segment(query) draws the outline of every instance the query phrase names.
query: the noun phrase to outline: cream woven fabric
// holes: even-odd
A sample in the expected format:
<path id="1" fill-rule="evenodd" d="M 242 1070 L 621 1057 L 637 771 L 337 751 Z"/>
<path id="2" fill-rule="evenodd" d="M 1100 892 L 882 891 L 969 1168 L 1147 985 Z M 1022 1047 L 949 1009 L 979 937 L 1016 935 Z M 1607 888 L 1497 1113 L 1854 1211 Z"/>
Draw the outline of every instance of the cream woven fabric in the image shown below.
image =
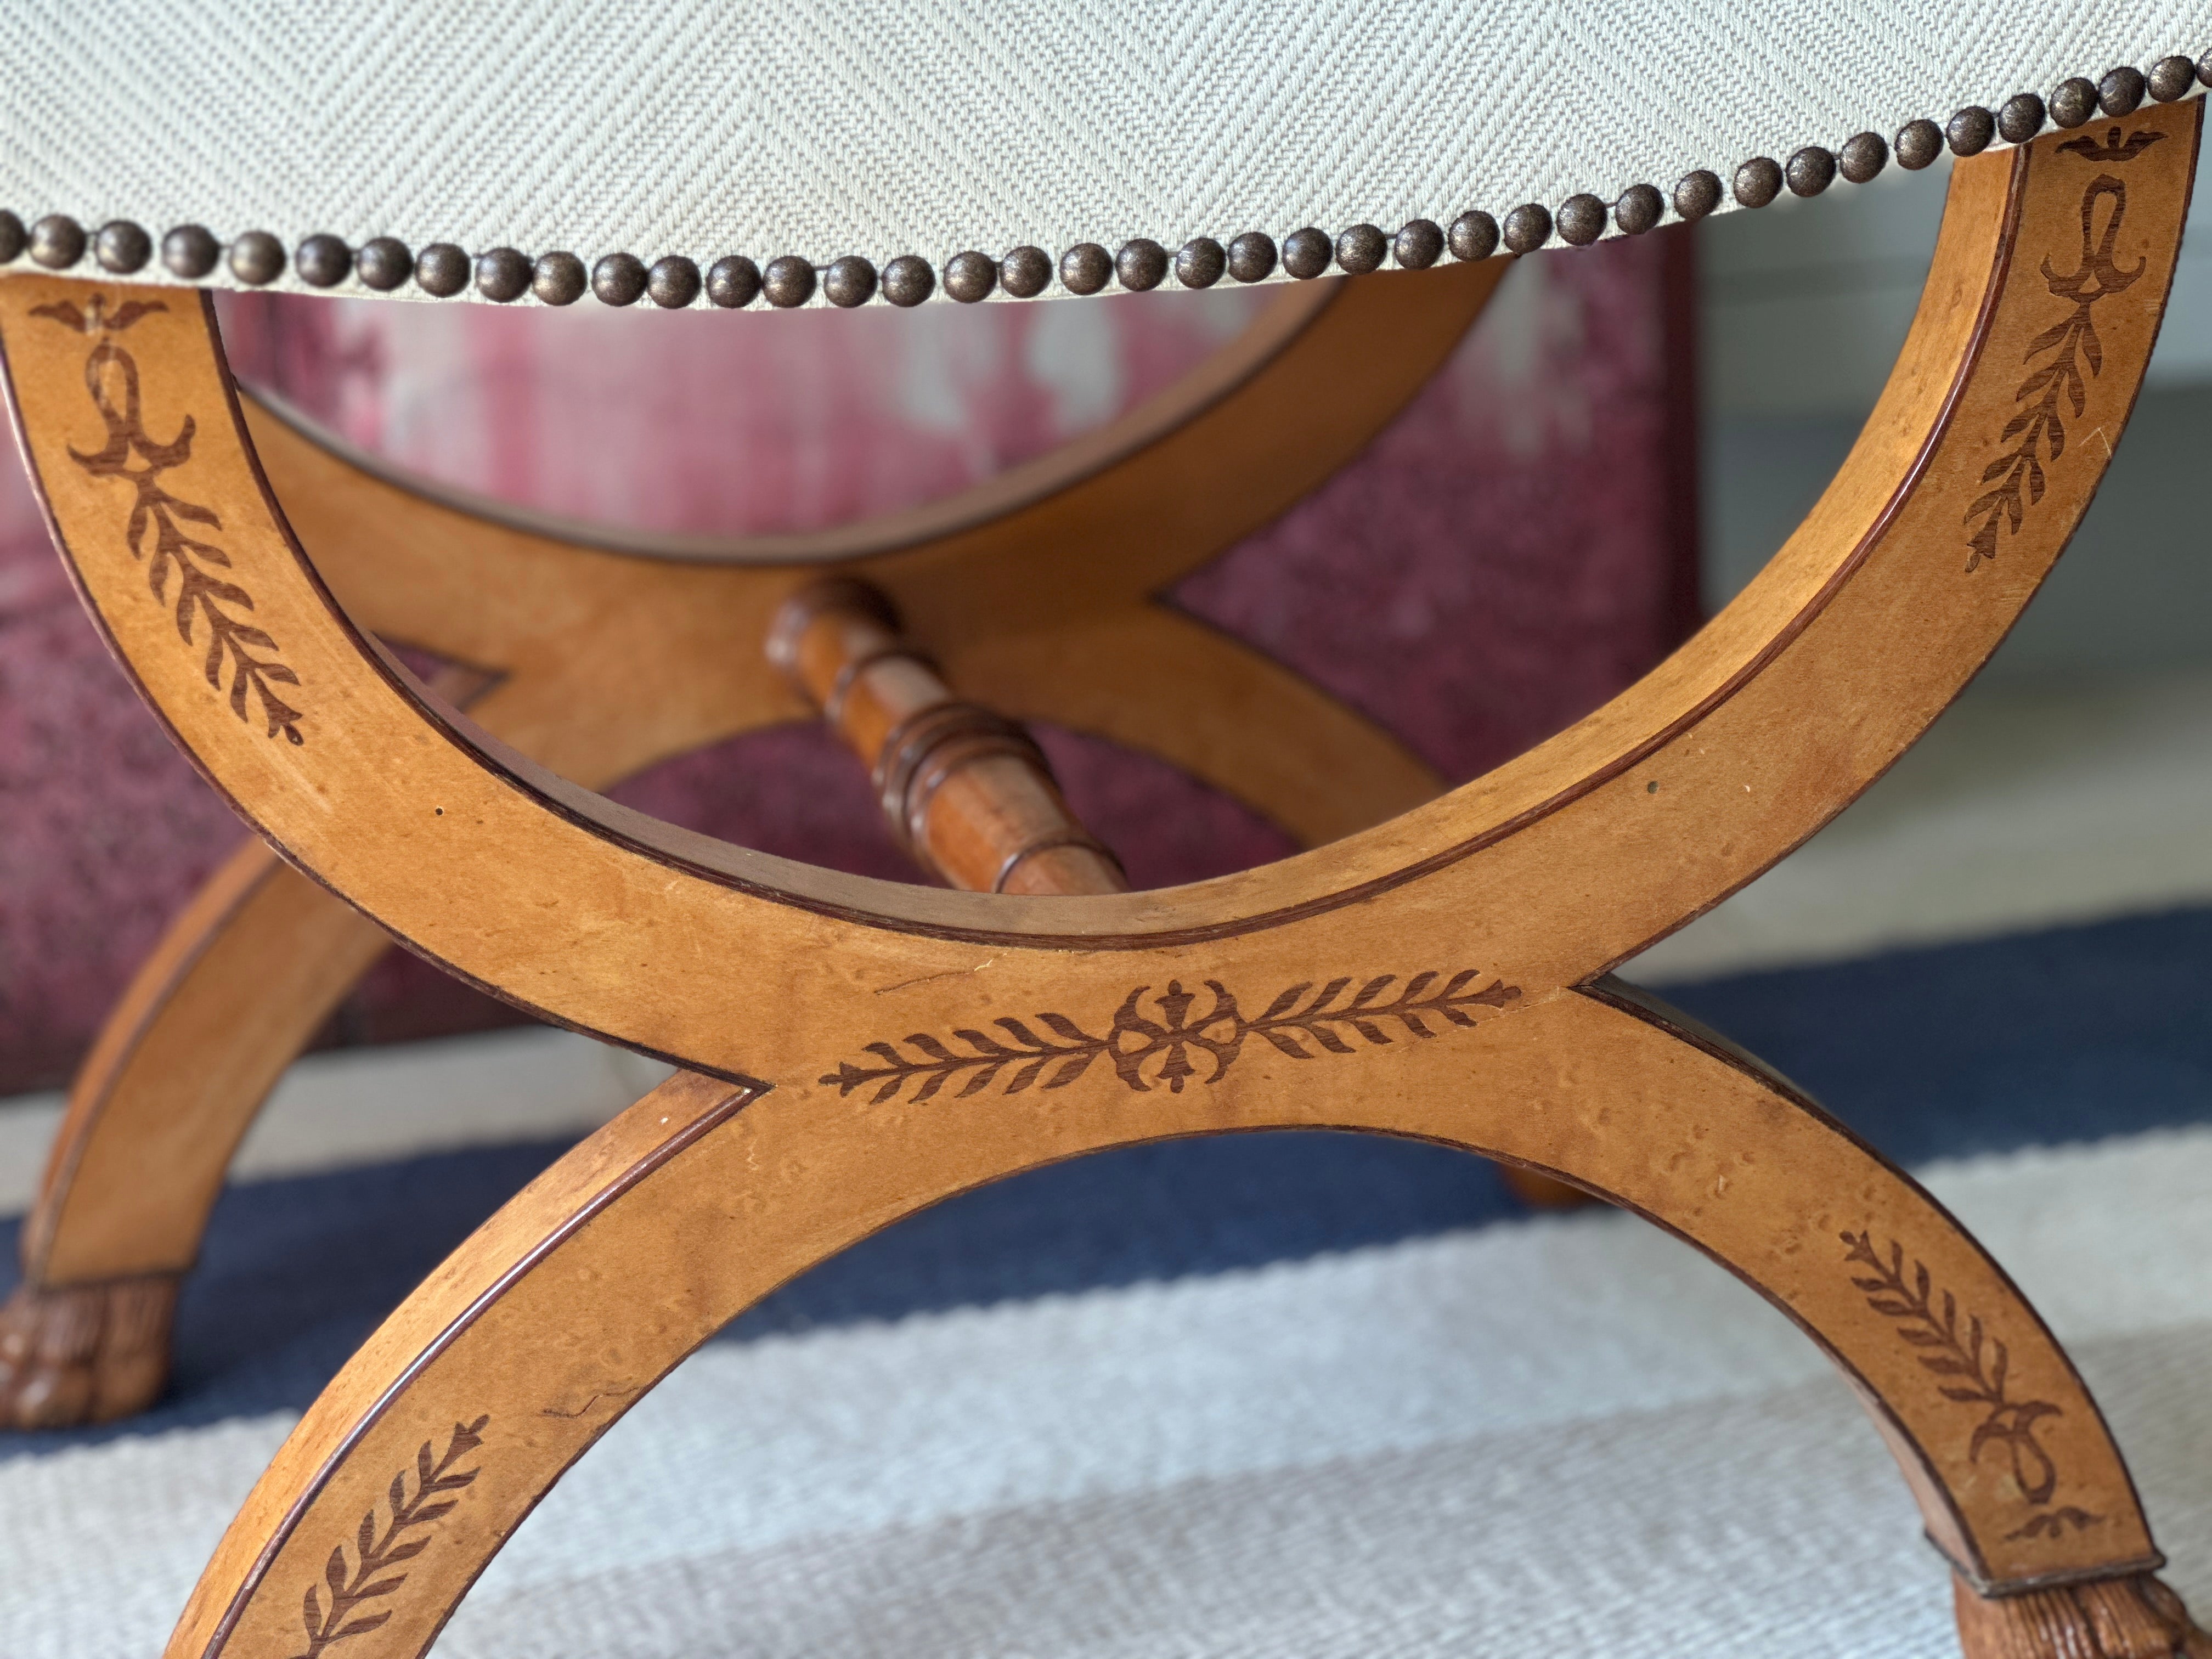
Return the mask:
<path id="1" fill-rule="evenodd" d="M 2212 0 L 786 0 L 771 6 L 720 0 L 5 0 L 0 29 L 0 204 L 22 216 L 208 227 L 222 240 L 260 228 L 293 246 L 310 233 L 574 253 L 806 258 L 925 256 L 1152 237 L 1171 250 L 1190 237 L 1436 219 L 1654 183 L 1843 139 L 2110 70 L 2212 48 Z"/>

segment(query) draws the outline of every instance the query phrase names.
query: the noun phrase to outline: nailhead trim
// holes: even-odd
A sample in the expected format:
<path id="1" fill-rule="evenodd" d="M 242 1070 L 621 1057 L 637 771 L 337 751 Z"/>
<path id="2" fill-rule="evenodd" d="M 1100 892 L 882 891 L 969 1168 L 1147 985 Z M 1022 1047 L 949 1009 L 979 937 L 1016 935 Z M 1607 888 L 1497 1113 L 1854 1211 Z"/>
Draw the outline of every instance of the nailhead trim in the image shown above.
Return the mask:
<path id="1" fill-rule="evenodd" d="M 1536 251 L 1547 240 L 1553 228 L 1552 217 L 1548 210 L 1539 204 L 1524 204 L 1511 210 L 1507 215 L 1502 228 L 1503 243 L 1509 251 L 1517 254 Z"/>
<path id="2" fill-rule="evenodd" d="M 253 286 L 263 286 L 278 278 L 286 265 L 286 255 L 282 244 L 275 236 L 264 231 L 247 232 L 231 244 L 228 261 L 233 275 L 240 282 Z"/>
<path id="3" fill-rule="evenodd" d="M 1000 262 L 1000 281 L 1002 289 L 1017 299 L 1032 298 L 1044 291 L 1051 281 L 1054 263 L 1043 249 L 1026 244 L 1010 252 Z"/>
<path id="4" fill-rule="evenodd" d="M 1228 246 L 1226 255 L 1228 274 L 1237 282 L 1243 284 L 1262 281 L 1273 273 L 1279 259 L 1273 239 L 1262 233 L 1249 232 L 1236 237 Z"/>
<path id="5" fill-rule="evenodd" d="M 1534 252 L 1553 240 L 1577 247 L 1598 241 L 1610 228 L 1633 237 L 1658 227 L 1670 206 L 1679 222 L 1697 222 L 1721 207 L 1724 186 L 1716 173 L 1700 168 L 1678 179 L 1670 195 L 1648 181 L 1630 185 L 1612 203 L 1580 192 L 1557 204 L 1519 204 L 1499 221 L 1480 209 L 1462 212 L 1444 229 L 1428 218 L 1412 219 L 1393 234 L 1363 222 L 1335 236 L 1307 226 L 1276 241 L 1265 232 L 1246 231 L 1224 244 L 1205 234 L 1187 240 L 1172 255 L 1151 238 L 1133 238 L 1112 253 L 1096 241 L 1074 245 L 1058 258 L 1027 244 L 995 258 L 975 249 L 955 253 L 937 268 L 920 254 L 901 254 L 881 267 L 848 253 L 820 268 L 793 254 L 769 259 L 764 270 L 747 256 L 724 256 L 704 273 L 686 257 L 666 255 L 650 266 L 628 252 L 606 254 L 590 268 L 565 250 L 531 257 L 505 246 L 471 255 L 447 242 L 411 252 L 394 237 L 374 237 L 356 250 L 327 232 L 306 236 L 290 252 L 270 233 L 250 229 L 223 245 L 203 225 L 174 226 L 161 237 L 160 263 L 172 278 L 200 282 L 227 261 L 232 277 L 248 287 L 267 286 L 291 269 L 309 287 L 334 289 L 351 277 L 373 292 L 393 292 L 411 279 L 425 295 L 450 298 L 472 284 L 485 298 L 507 304 L 528 294 L 546 306 L 568 307 L 589 291 L 603 303 L 624 307 L 648 296 L 661 308 L 688 308 L 702 298 L 720 309 L 742 309 L 763 298 L 780 309 L 805 305 L 817 295 L 848 309 L 878 297 L 902 308 L 921 304 L 939 289 L 957 302 L 975 304 L 998 290 L 1023 300 L 1043 294 L 1055 276 L 1069 294 L 1096 295 L 1113 283 L 1138 293 L 1159 287 L 1170 272 L 1187 289 L 1265 281 L 1279 270 L 1294 279 L 1434 266 L 1447 251 L 1459 262 Z M 2196 58 L 2172 53 L 2144 70 L 2130 64 L 2063 81 L 2047 95 L 2019 91 L 1994 110 L 1972 105 L 1954 111 L 1942 125 L 1925 117 L 1907 123 L 1888 141 L 1872 131 L 1851 136 L 1837 149 L 1805 145 L 1781 163 L 1760 155 L 1740 163 L 1726 189 L 1742 207 L 1765 207 L 1786 189 L 1801 198 L 1820 195 L 1838 179 L 1864 185 L 1894 161 L 1908 171 L 1929 167 L 1947 147 L 1960 157 L 1979 154 L 1995 142 L 2025 144 L 2051 125 L 2071 130 L 2097 116 L 2124 117 L 2148 100 L 2171 103 L 2212 83 L 2212 50 Z M 51 270 L 72 270 L 90 254 L 102 270 L 125 276 L 144 270 L 156 252 L 148 230 L 131 221 L 109 221 L 92 234 L 69 216 L 46 215 L 27 228 L 15 213 L 0 209 L 0 265 L 26 258 Z"/>
<path id="6" fill-rule="evenodd" d="M 532 277 L 532 263 L 517 249 L 500 246 L 481 254 L 476 261 L 474 276 L 477 290 L 492 301 L 505 304 L 520 298 L 530 287 Z"/>
<path id="7" fill-rule="evenodd" d="M 1197 238 L 1185 244 L 1175 257 L 1174 271 L 1178 283 L 1185 288 L 1201 289 L 1212 287 L 1226 273 L 1227 254 L 1220 243 L 1209 238 Z"/>
<path id="8" fill-rule="evenodd" d="M 532 293 L 541 303 L 554 307 L 565 307 L 579 301 L 588 289 L 588 276 L 581 260 L 575 255 L 562 250 L 544 254 L 533 264 L 531 283 Z"/>
<path id="9" fill-rule="evenodd" d="M 743 256 L 728 256 L 716 261 L 709 269 L 706 279 L 706 293 L 710 302 L 720 308 L 736 309 L 749 306 L 763 292 L 763 275 L 754 261 Z"/>
<path id="10" fill-rule="evenodd" d="M 1418 270 L 1434 266 L 1444 250 L 1444 233 L 1432 220 L 1417 219 L 1402 225 L 1391 243 L 1391 257 L 1399 268 Z"/>
<path id="11" fill-rule="evenodd" d="M 2041 131 L 2046 119 L 2046 107 L 2043 100 L 2033 93 L 2021 93 L 2008 100 L 1996 113 L 1996 126 L 1999 136 L 2009 143 L 2017 144 L 2027 142 Z"/>
<path id="12" fill-rule="evenodd" d="M 689 307 L 702 292 L 702 278 L 696 263 L 684 256 L 668 256 L 654 263 L 647 275 L 647 294 L 659 307 L 672 309 Z"/>
<path id="13" fill-rule="evenodd" d="M 934 290 L 938 278 L 927 262 L 914 255 L 898 256 L 885 264 L 882 275 L 882 291 L 887 302 L 903 308 L 925 302 Z"/>
<path id="14" fill-rule="evenodd" d="M 1561 204 L 1554 224 L 1559 237 L 1571 246 L 1586 246 L 1595 242 L 1603 234 L 1607 219 L 1607 206 L 1594 195 L 1584 193 L 1572 196 Z"/>
<path id="15" fill-rule="evenodd" d="M 781 309 L 801 306 L 812 295 L 817 282 L 814 268 L 809 262 L 793 256 L 781 256 L 771 260 L 763 273 L 763 291 L 770 304 Z"/>
<path id="16" fill-rule="evenodd" d="M 437 243 L 423 249 L 416 258 L 415 276 L 418 286 L 434 297 L 444 298 L 458 294 L 468 284 L 471 264 L 464 250 L 451 243 Z"/>
<path id="17" fill-rule="evenodd" d="M 1061 283 L 1070 292 L 1080 295 L 1094 295 L 1104 288 L 1113 276 L 1114 262 L 1103 247 L 1097 243 L 1083 243 L 1069 249 L 1060 258 L 1059 269 Z"/>
<path id="18" fill-rule="evenodd" d="M 1894 141 L 1894 154 L 1899 165 L 1909 171 L 1921 170 L 1933 164 L 1942 153 L 1944 141 L 1942 132 L 1933 120 L 1923 118 L 1911 122 L 1899 131 Z"/>
<path id="19" fill-rule="evenodd" d="M 1832 153 L 1821 147 L 1805 147 L 1793 153 L 1784 169 L 1784 179 L 1790 191 L 1802 199 L 1822 194 L 1833 182 L 1838 173 L 1838 160 Z"/>
<path id="20" fill-rule="evenodd" d="M 949 297 L 961 303 L 976 303 L 987 298 L 1000 284 L 999 265 L 981 252 L 969 251 L 957 254 L 945 264 L 944 287 Z"/>
<path id="21" fill-rule="evenodd" d="M 1678 216 L 1686 222 L 1692 222 L 1709 216 L 1719 207 L 1722 198 L 1722 184 L 1717 174 L 1708 170 L 1698 170 L 1685 175 L 1677 184 L 1674 196 L 1674 204 Z"/>
<path id="22" fill-rule="evenodd" d="M 1465 263 L 1493 257 L 1501 240 L 1498 224 L 1489 213 L 1472 210 L 1455 219 L 1446 236 L 1454 258 Z"/>
<path id="23" fill-rule="evenodd" d="M 2147 88 L 2151 97 L 2158 102 L 2173 102 L 2183 97 L 2196 82 L 2197 68 L 2186 57 L 2173 55 L 2162 59 L 2153 67 L 2147 78 Z"/>
<path id="24" fill-rule="evenodd" d="M 1783 187 L 1783 173 L 1780 166 L 1771 158 L 1757 157 L 1745 162 L 1737 169 L 1733 184 L 1733 193 L 1739 205 L 1753 209 L 1762 208 L 1775 200 Z"/>
<path id="25" fill-rule="evenodd" d="M 593 266 L 591 277 L 593 294 L 601 302 L 611 307 L 625 307 L 635 304 L 644 294 L 648 275 L 641 260 L 628 253 L 612 253 L 601 258 Z"/>
<path id="26" fill-rule="evenodd" d="M 1304 280 L 1317 277 L 1328 270 L 1334 250 L 1326 234 L 1310 226 L 1291 233 L 1282 243 L 1282 266 L 1291 277 Z"/>
<path id="27" fill-rule="evenodd" d="M 1858 185 L 1869 182 L 1884 170 L 1890 156 L 1890 146 L 1879 134 L 1866 131 L 1848 139 L 1838 153 L 1838 165 L 1841 174 L 1847 182 Z"/>
<path id="28" fill-rule="evenodd" d="M 2061 129 L 2072 129 L 2082 125 L 2096 112 L 2097 88 L 2086 78 L 2076 76 L 2062 82 L 2051 96 L 2048 112 L 2053 122 Z"/>
<path id="29" fill-rule="evenodd" d="M 1166 276 L 1169 266 L 1168 256 L 1160 244 L 1149 239 L 1139 238 L 1124 244 L 1114 259 L 1115 272 L 1124 289 L 1142 293 L 1158 287 Z"/>
<path id="30" fill-rule="evenodd" d="M 1657 188 L 1647 183 L 1634 185 L 1624 192 L 1613 207 L 1613 222 L 1623 234 L 1639 236 L 1656 227 L 1665 214 L 1665 203 Z"/>
<path id="31" fill-rule="evenodd" d="M 822 291 L 831 303 L 843 309 L 864 305 L 878 290 L 878 276 L 872 263 L 858 256 L 847 255 L 833 261 L 822 276 Z"/>
<path id="32" fill-rule="evenodd" d="M 118 221 L 102 226 L 94 240 L 95 257 L 105 270 L 121 276 L 134 273 L 149 264 L 152 252 L 151 240 L 143 228 L 131 222 Z M 343 251 L 343 242 L 337 245 Z"/>
<path id="33" fill-rule="evenodd" d="M 1382 232 L 1373 224 L 1359 223 L 1342 232 L 1335 244 L 1336 263 L 1346 274 L 1366 274 L 1380 268 L 1388 252 L 1389 243 Z"/>
<path id="34" fill-rule="evenodd" d="M 350 273 L 354 264 L 354 253 L 343 240 L 334 235 L 319 234 L 305 238 L 295 251 L 295 267 L 301 280 L 316 288 L 329 288 L 339 283 Z"/>
<path id="35" fill-rule="evenodd" d="M 1966 106 L 1954 112 L 1945 128 L 1946 140 L 1954 154 L 1964 157 L 1974 155 L 1985 149 L 1993 140 L 1996 131 L 1995 118 L 1987 109 L 1978 106 Z"/>

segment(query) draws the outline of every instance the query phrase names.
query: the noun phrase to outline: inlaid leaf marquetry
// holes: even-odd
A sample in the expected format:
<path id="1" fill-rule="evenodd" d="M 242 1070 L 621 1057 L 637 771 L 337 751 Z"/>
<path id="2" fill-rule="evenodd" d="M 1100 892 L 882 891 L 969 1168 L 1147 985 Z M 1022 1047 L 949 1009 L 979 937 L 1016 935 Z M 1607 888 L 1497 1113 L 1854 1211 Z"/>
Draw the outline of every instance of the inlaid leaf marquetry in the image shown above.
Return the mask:
<path id="1" fill-rule="evenodd" d="M 926 1103 L 957 1080 L 957 1098 L 973 1096 L 1001 1081 L 1004 1094 L 1067 1087 L 1103 1059 L 1124 1084 L 1140 1093 L 1161 1084 L 1178 1093 L 1193 1076 L 1209 1085 L 1220 1080 L 1255 1036 L 1294 1060 L 1353 1054 L 1362 1046 L 1388 1046 L 1402 1036 L 1423 1040 L 1475 1024 L 1475 1008 L 1501 1009 L 1521 995 L 1520 988 L 1495 981 L 1479 987 L 1480 970 L 1465 969 L 1446 979 L 1437 971 L 1418 973 L 1390 996 L 1397 975 L 1376 975 L 1347 997 L 1352 977 L 1292 984 L 1255 1017 L 1245 1016 L 1236 997 L 1218 980 L 1204 980 L 1206 1002 L 1174 979 L 1156 996 L 1148 984 L 1131 989 L 1099 1036 L 1059 1012 L 994 1020 L 997 1033 L 970 1028 L 955 1030 L 948 1041 L 925 1032 L 865 1046 L 875 1066 L 846 1061 L 819 1081 L 837 1086 L 841 1097 L 872 1084 L 872 1103 L 888 1103 L 914 1085 L 913 1101 Z"/>
<path id="2" fill-rule="evenodd" d="M 2031 1537 L 2098 1524 L 2103 1518 L 2071 1506 L 2048 1509 L 2060 1479 L 2056 1463 L 2035 1436 L 2039 1422 L 2063 1414 L 2063 1408 L 2047 1401 L 2014 1398 L 2010 1391 L 2009 1352 L 2006 1344 L 1986 1332 L 1980 1316 L 1968 1313 L 1963 1331 L 1955 1296 L 1948 1290 L 1937 1292 L 1925 1263 L 1913 1261 L 1908 1273 L 1903 1244 L 1893 1239 L 1886 1258 L 1876 1248 L 1869 1231 L 1842 1234 L 1847 1266 L 1865 1269 L 1851 1279 L 1875 1312 L 1895 1322 L 1899 1338 L 1919 1351 L 1919 1364 L 1939 1378 L 1942 1397 L 1984 1411 L 1969 1442 L 1968 1461 L 1978 1462 L 1990 1446 L 2002 1447 L 2009 1457 L 2011 1475 L 2021 1498 L 2038 1510 L 2010 1537 Z"/>
<path id="3" fill-rule="evenodd" d="M 333 1644 L 375 1632 L 391 1620 L 392 1610 L 359 1613 L 364 1605 L 389 1596 L 404 1586 L 407 1574 L 390 1571 L 419 1556 L 433 1541 L 428 1535 L 403 1536 L 433 1525 L 459 1505 L 458 1495 L 477 1480 L 480 1469 L 456 1469 L 454 1466 L 479 1446 L 489 1417 L 480 1416 L 469 1425 L 455 1424 L 443 1456 L 433 1462 L 432 1443 L 425 1441 L 416 1455 L 415 1493 L 408 1495 L 406 1470 L 392 1476 L 388 1495 L 391 1519 L 380 1527 L 374 1507 L 362 1516 L 354 1540 L 356 1560 L 349 1569 L 343 1544 L 334 1546 L 324 1568 L 324 1586 L 308 1585 L 302 1600 L 302 1618 L 308 1644 L 296 1659 L 319 1659 Z M 326 1586 L 330 1599 L 326 1607 L 321 1593 Z"/>
<path id="4" fill-rule="evenodd" d="M 2101 376 L 2104 356 L 2093 309 L 2099 302 L 2131 287 L 2149 268 L 2148 257 L 2129 269 L 2119 263 L 2117 248 L 2128 208 L 2125 180 L 2101 171 L 2086 184 L 2080 206 L 2081 246 L 2074 270 L 2062 275 L 2046 255 L 2039 270 L 2049 292 L 2073 307 L 2065 317 L 2029 341 L 2023 360 L 2031 368 L 2014 396 L 2023 406 L 2003 428 L 1998 443 L 2010 446 L 1984 467 L 1980 483 L 1990 486 L 1967 507 L 1965 520 L 1973 525 L 1965 569 L 1970 573 L 1996 555 L 2001 535 L 2018 532 L 2028 510 L 2043 501 L 2048 481 L 2045 467 L 2061 459 L 2068 444 L 2067 418 L 2081 419 L 2087 407 L 2087 378 Z M 2058 151 L 2100 163 L 2130 163 L 2165 136 L 2139 130 L 2124 143 L 2116 126 L 2103 141 L 2081 137 L 2057 146 Z"/>
<path id="5" fill-rule="evenodd" d="M 181 499 L 163 483 L 164 476 L 188 464 L 198 425 L 187 413 L 174 439 L 159 442 L 145 428 L 138 362 L 116 338 L 149 314 L 167 311 L 164 302 L 131 301 L 110 307 L 107 295 L 95 292 L 83 308 L 68 301 L 33 307 L 33 313 L 95 341 L 84 368 L 85 386 L 106 428 L 106 442 L 90 453 L 70 447 L 70 456 L 90 476 L 122 480 L 134 493 L 125 535 L 134 557 L 146 563 L 149 587 L 156 600 L 167 604 L 170 579 L 175 575 L 174 621 L 181 640 L 192 645 L 196 625 L 206 634 L 204 672 L 209 685 L 222 692 L 226 666 L 230 673 L 228 702 L 239 720 L 246 720 L 249 694 L 256 700 L 269 735 L 301 744 L 301 711 L 289 706 L 270 687 L 301 684 L 297 672 L 277 659 L 278 644 L 268 632 L 234 614 L 254 610 L 253 599 L 236 580 L 213 574 L 233 565 L 228 552 L 198 532 L 221 530 L 221 519 L 211 508 Z"/>

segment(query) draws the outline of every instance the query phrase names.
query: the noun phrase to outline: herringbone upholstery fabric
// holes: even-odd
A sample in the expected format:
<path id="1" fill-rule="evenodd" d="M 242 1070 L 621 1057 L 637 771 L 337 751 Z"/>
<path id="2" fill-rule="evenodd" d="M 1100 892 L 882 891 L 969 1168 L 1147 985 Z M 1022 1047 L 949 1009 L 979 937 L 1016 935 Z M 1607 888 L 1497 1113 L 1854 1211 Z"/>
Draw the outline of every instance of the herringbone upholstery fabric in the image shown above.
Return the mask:
<path id="1" fill-rule="evenodd" d="M 1432 220 L 1656 183 L 1844 139 L 2083 76 L 2212 47 L 2212 0 L 788 0 L 770 7 L 708 0 L 544 0 L 522 7 L 463 0 L 12 0 L 0 17 L 0 204 L 22 216 L 206 226 L 225 241 L 247 230 L 433 243 L 694 258 L 923 255 L 1155 238 L 1171 250 L 1190 237 Z"/>

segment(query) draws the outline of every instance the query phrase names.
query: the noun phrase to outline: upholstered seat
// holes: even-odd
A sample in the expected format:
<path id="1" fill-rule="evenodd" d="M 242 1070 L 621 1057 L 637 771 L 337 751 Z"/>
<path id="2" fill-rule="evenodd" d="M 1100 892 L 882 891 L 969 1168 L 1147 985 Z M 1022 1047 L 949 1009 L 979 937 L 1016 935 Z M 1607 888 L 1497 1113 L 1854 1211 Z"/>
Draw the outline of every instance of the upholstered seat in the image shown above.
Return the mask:
<path id="1" fill-rule="evenodd" d="M 1304 276 L 1583 242 L 1933 161 L 1946 143 L 1960 155 L 2189 91 L 2212 21 L 2191 1 L 1868 0 L 1847 6 L 1808 0 L 1237 0 L 1212 7 L 1154 0 L 733 7 L 704 0 L 633 6 L 328 5 L 257 0 L 213 9 L 178 0 L 119 0 L 102 6 L 16 5 L 0 19 L 0 258 L 136 278 L 568 303 L 592 291 L 611 304 L 898 303 Z"/>

